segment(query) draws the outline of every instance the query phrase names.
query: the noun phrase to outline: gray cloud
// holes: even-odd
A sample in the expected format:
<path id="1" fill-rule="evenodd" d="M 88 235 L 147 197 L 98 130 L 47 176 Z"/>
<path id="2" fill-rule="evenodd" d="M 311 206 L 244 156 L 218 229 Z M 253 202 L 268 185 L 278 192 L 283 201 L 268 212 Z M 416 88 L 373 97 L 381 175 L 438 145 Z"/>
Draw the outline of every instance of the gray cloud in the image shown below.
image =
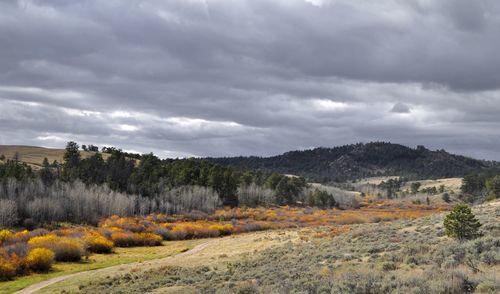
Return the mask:
<path id="1" fill-rule="evenodd" d="M 398 113 L 410 113 L 411 111 L 410 107 L 403 103 L 399 102 L 395 104 L 394 105 L 391 110 L 391 112 Z"/>
<path id="2" fill-rule="evenodd" d="M 101 145 L 113 145 L 140 152 L 152 151 L 162 156 L 216 156 L 245 154 L 270 155 L 293 149 L 336 145 L 361 141 L 386 140 L 412 145 L 422 144 L 482 158 L 499 159 L 500 99 L 500 2 L 491 0 L 429 1 L 266 0 L 100 1 L 25 0 L 0 2 L 0 144 L 29 144 L 60 147 L 69 139 Z"/>

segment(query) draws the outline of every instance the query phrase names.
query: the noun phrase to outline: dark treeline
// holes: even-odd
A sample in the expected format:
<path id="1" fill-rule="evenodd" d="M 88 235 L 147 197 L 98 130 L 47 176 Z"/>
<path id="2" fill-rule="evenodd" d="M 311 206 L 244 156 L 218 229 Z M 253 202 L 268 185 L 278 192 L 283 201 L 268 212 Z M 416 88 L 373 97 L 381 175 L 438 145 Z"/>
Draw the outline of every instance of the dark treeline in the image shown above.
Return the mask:
<path id="1" fill-rule="evenodd" d="M 152 154 L 142 155 L 127 153 L 115 148 L 107 148 L 101 151 L 110 154 L 105 157 L 92 145 L 83 148 L 94 152 L 90 157 L 82 158 L 78 144 L 70 141 L 66 147 L 63 163 L 44 161 L 41 169 L 35 171 L 29 166 L 16 159 L 4 159 L 0 164 L 0 221 L 0 226 L 13 225 L 27 219 L 39 222 L 64 221 L 83 223 L 96 223 L 100 218 L 115 214 L 126 215 L 157 213 L 170 214 L 197 210 L 209 213 L 222 206 L 232 206 L 287 205 L 304 204 L 323 207 L 335 207 L 340 202 L 346 202 L 343 196 L 335 200 L 333 195 L 323 190 L 309 188 L 303 177 L 290 177 L 275 173 L 258 172 L 227 167 L 199 159 L 161 159 Z"/>
<path id="2" fill-rule="evenodd" d="M 55 172 L 54 167 L 46 166 L 42 169 L 42 175 L 47 173 L 47 179 L 43 181 L 48 184 L 57 174 L 62 181 L 70 182 L 78 179 L 87 184 L 99 185 L 106 184 L 113 190 L 120 192 L 139 195 L 145 197 L 152 197 L 167 189 L 184 186 L 197 186 L 208 187 L 217 192 L 224 206 L 238 206 L 238 186 L 243 185 L 249 185 L 253 183 L 259 186 L 265 186 L 275 191 L 279 204 L 290 204 L 293 199 L 306 184 L 304 178 L 290 178 L 282 175 L 240 170 L 230 167 L 226 167 L 199 159 L 161 159 L 151 153 L 142 155 L 126 153 L 117 148 L 107 148 L 103 150 L 111 155 L 104 161 L 102 154 L 98 152 L 86 159 L 82 159 L 79 150 L 79 146 L 74 142 L 68 142 L 64 158 L 64 164 Z"/>
<path id="3" fill-rule="evenodd" d="M 242 157 L 210 158 L 206 160 L 223 165 L 303 176 L 314 182 L 331 183 L 370 177 L 401 175 L 411 180 L 434 179 L 452 177 L 459 177 L 493 167 L 500 169 L 500 163 L 474 159 L 449 153 L 444 150 L 433 151 L 421 146 L 414 148 L 387 142 L 372 142 L 367 144 L 362 143 L 347 145 L 331 148 L 317 148 L 309 150 L 291 151 L 278 156 L 266 157 Z"/>
<path id="4" fill-rule="evenodd" d="M 463 200 L 471 203 L 475 202 L 479 202 L 491 200 L 500 198 L 500 173 L 497 169 L 492 169 L 478 173 L 473 173 L 468 175 L 463 178 L 461 189 L 463 194 L 459 195 Z"/>

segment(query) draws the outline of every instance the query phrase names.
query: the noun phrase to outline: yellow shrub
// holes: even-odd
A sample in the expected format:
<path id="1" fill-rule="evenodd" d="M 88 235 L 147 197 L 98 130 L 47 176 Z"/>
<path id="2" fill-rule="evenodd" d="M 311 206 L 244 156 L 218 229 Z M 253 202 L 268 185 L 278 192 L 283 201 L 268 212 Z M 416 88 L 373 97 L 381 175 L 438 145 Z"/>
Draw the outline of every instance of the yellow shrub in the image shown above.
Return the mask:
<path id="1" fill-rule="evenodd" d="M 16 272 L 16 270 L 14 266 L 9 262 L 6 260 L 2 258 L 0 258 L 0 281 L 3 280 L 8 280 L 15 276 Z"/>
<path id="2" fill-rule="evenodd" d="M 229 224 L 216 224 L 209 226 L 210 231 L 211 230 L 215 230 L 219 231 L 220 235 L 229 235 L 233 232 L 234 228 L 233 225 Z"/>
<path id="3" fill-rule="evenodd" d="M 87 248 L 90 252 L 97 253 L 111 253 L 114 246 L 114 243 L 101 235 L 97 234 L 89 234 L 84 239 L 87 246 Z"/>
<path id="4" fill-rule="evenodd" d="M 44 248 L 35 248 L 29 252 L 26 258 L 26 262 L 29 268 L 36 271 L 46 271 L 50 269 L 54 261 L 55 256 L 54 252 L 48 249 Z"/>
<path id="5" fill-rule="evenodd" d="M 14 234 L 10 231 L 5 229 L 4 230 L 0 230 L 0 243 L 4 242 L 6 240 L 12 236 Z"/>
<path id="6" fill-rule="evenodd" d="M 163 238 L 161 236 L 151 233 L 138 233 L 139 237 L 142 243 L 142 246 L 158 246 L 162 245 Z"/>
<path id="7" fill-rule="evenodd" d="M 79 240 L 67 237 L 60 237 L 53 235 L 46 235 L 44 236 L 35 237 L 27 241 L 29 245 L 34 248 L 44 248 L 52 250 L 55 254 L 55 259 L 59 261 L 76 261 L 80 260 L 85 253 L 85 249 L 83 243 Z"/>

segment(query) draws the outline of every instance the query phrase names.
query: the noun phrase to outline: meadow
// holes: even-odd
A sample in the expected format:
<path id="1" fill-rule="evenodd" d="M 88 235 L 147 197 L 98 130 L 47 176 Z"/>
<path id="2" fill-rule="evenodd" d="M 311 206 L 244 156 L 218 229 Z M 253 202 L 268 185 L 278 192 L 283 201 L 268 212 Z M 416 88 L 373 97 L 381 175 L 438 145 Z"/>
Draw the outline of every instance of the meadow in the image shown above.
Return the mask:
<path id="1" fill-rule="evenodd" d="M 500 215 L 500 201 L 474 207 L 474 212 L 483 225 L 481 237 L 474 240 L 459 242 L 445 236 L 442 224 L 445 213 L 434 214 L 414 219 L 400 219 L 392 222 L 349 225 L 349 229 L 339 234 L 328 234 L 334 229 L 343 225 L 330 225 L 282 231 L 278 234 L 258 233 L 251 235 L 253 239 L 223 238 L 215 245 L 186 259 L 173 259 L 162 263 L 125 268 L 121 271 L 98 276 L 92 275 L 76 280 L 61 282 L 44 289 L 41 293 L 98 293 L 104 291 L 108 293 L 404 293 L 498 293 L 500 289 L 500 228 L 498 222 Z M 238 254 L 230 254 L 237 248 L 265 240 L 275 245 L 260 250 L 254 247 Z"/>
<path id="2" fill-rule="evenodd" d="M 65 150 L 63 149 L 48 148 L 32 146 L 6 145 L 0 145 L 0 155 L 4 155 L 6 159 L 7 158 L 15 158 L 16 154 L 17 154 L 19 160 L 29 165 L 35 169 L 39 169 L 42 167 L 45 157 L 51 163 L 55 161 L 60 163 L 64 162 L 64 154 Z M 82 158 L 88 158 L 95 154 L 95 152 L 85 151 L 80 151 Z M 108 158 L 110 154 L 103 153 L 103 158 Z"/>
<path id="3" fill-rule="evenodd" d="M 199 243 L 193 242 L 182 243 L 182 240 L 193 240 L 219 237 L 257 231 L 325 227 L 331 227 L 326 231 L 316 232 L 317 237 L 338 235 L 349 231 L 352 224 L 374 223 L 423 217 L 449 209 L 447 205 L 416 205 L 385 201 L 366 203 L 362 208 L 355 210 L 325 209 L 307 207 L 229 208 L 220 209 L 211 214 L 196 212 L 174 215 L 155 214 L 146 216 L 124 217 L 113 216 L 102 220 L 97 227 L 57 224 L 52 228 L 39 228 L 31 231 L 25 230 L 20 231 L 6 230 L 0 231 L 0 277 L 4 280 L 15 280 L 0 283 L 2 289 L 18 289 L 49 278 L 76 272 L 106 267 L 114 265 L 158 258 L 189 249 Z"/>

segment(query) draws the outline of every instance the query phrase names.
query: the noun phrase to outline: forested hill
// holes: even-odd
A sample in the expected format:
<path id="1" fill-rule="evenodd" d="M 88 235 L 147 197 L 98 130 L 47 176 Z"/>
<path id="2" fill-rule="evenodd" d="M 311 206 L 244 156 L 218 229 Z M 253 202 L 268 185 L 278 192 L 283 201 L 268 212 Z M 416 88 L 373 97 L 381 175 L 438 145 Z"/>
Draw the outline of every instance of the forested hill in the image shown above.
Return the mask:
<path id="1" fill-rule="evenodd" d="M 309 150 L 288 152 L 281 155 L 270 157 L 254 157 L 207 158 L 207 160 L 224 165 L 303 176 L 311 180 L 323 182 L 334 181 L 341 181 L 366 177 L 395 175 L 404 176 L 414 179 L 438 178 L 463 176 L 472 172 L 495 167 L 500 167 L 500 163 L 474 159 L 449 153 L 443 150 L 432 151 L 420 145 L 415 149 L 401 145 L 383 142 L 373 142 L 365 144 L 361 143 L 331 148 L 318 148 Z"/>

